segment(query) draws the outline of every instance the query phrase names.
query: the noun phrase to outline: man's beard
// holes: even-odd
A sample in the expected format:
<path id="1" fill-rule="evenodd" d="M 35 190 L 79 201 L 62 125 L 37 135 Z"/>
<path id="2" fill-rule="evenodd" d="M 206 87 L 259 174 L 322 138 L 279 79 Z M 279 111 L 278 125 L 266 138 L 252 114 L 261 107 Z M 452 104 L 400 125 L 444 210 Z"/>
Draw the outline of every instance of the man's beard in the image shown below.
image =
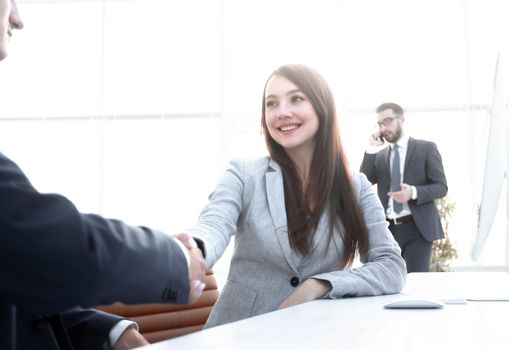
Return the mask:
<path id="1" fill-rule="evenodd" d="M 400 140 L 403 133 L 402 129 L 400 125 L 399 124 L 397 128 L 394 132 L 389 135 L 393 136 L 389 139 L 386 138 L 387 141 L 391 143 L 395 143 Z"/>

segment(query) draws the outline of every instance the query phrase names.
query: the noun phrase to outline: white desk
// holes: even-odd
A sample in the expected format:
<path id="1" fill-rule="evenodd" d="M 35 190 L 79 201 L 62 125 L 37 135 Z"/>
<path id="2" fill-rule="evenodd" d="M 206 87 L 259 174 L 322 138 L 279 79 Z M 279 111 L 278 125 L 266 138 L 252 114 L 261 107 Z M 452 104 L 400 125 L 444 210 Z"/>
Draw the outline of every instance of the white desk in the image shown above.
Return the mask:
<path id="1" fill-rule="evenodd" d="M 469 349 L 482 350 L 509 349 L 509 301 L 468 301 L 464 304 L 448 304 L 442 309 L 400 310 L 383 309 L 383 304 L 402 295 L 330 300 L 319 300 L 213 328 L 148 346 L 146 350 L 181 349 L 211 349 L 226 350 L 263 349 L 293 350 L 308 349 L 316 350 L 329 349 L 359 350 L 384 349 L 462 350 Z M 509 272 L 457 272 L 455 273 L 414 273 L 408 275 L 407 284 L 403 292 L 407 294 L 421 294 L 441 298 L 509 298 Z"/>

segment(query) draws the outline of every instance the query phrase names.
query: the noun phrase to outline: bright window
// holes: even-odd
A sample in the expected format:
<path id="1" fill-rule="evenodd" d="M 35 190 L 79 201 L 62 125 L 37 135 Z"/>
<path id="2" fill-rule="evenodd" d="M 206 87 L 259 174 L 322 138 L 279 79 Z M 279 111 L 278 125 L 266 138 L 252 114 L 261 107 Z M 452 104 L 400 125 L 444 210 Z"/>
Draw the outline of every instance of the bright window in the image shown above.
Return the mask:
<path id="1" fill-rule="evenodd" d="M 505 1 L 437 1 L 269 0 L 249 1 L 227 0 L 70 0 L 64 1 L 18 0 L 26 28 L 13 36 L 10 57 L 0 65 L 0 150 L 18 162 L 41 191 L 57 191 L 69 196 L 82 211 L 92 211 L 176 233 L 193 223 L 229 158 L 265 154 L 260 132 L 261 97 L 264 84 L 272 70 L 285 63 L 305 63 L 319 70 L 334 89 L 344 145 L 353 170 L 358 168 L 375 120 L 374 108 L 382 102 L 393 101 L 407 107 L 408 134 L 436 142 L 442 155 L 449 184 L 449 199 L 457 204 L 450 225 L 450 235 L 460 254 L 457 265 L 470 265 L 470 244 L 476 228 L 476 211 L 480 199 L 495 63 L 498 52 L 509 52 L 505 35 L 509 32 L 509 4 Z M 503 265 L 507 259 L 503 217 L 499 218 L 480 262 L 486 265 Z"/>

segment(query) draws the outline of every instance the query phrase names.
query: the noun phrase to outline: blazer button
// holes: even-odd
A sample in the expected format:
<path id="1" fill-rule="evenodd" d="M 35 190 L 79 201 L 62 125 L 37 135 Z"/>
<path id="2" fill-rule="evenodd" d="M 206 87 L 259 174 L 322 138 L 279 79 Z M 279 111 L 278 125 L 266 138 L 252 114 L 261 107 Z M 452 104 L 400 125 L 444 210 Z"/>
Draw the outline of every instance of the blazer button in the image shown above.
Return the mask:
<path id="1" fill-rule="evenodd" d="M 300 283 L 300 281 L 298 277 L 295 276 L 291 278 L 290 283 L 293 287 L 297 287 Z"/>

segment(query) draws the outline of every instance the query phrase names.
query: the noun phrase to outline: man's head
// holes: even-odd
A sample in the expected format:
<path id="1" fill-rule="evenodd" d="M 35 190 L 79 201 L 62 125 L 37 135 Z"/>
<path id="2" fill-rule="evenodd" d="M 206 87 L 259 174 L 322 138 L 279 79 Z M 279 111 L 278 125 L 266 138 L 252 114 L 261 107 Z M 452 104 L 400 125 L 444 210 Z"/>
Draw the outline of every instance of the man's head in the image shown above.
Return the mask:
<path id="1" fill-rule="evenodd" d="M 18 9 L 16 4 L 14 0 L 0 0 L 0 60 L 3 60 L 7 55 L 7 48 L 13 29 L 19 29 L 23 28 L 23 23 L 19 15 Z"/>
<path id="2" fill-rule="evenodd" d="M 378 115 L 378 124 L 380 132 L 385 139 L 386 140 L 391 143 L 396 143 L 401 137 L 403 133 L 402 127 L 405 120 L 403 108 L 397 104 L 393 103 L 384 103 L 377 107 L 376 111 Z"/>

